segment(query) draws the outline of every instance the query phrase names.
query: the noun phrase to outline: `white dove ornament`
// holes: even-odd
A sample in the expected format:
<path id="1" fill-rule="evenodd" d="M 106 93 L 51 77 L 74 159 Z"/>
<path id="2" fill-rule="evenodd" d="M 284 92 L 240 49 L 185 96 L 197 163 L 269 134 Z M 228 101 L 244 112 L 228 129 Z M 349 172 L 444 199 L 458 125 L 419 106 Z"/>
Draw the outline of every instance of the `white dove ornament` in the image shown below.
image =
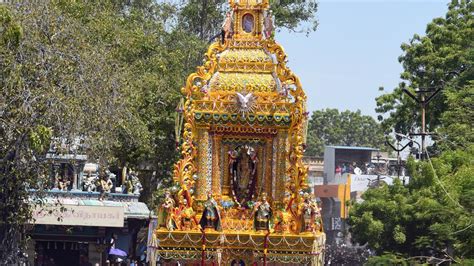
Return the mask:
<path id="1" fill-rule="evenodd" d="M 253 99 L 253 95 L 252 93 L 248 93 L 248 94 L 244 96 L 244 95 L 238 92 L 236 93 L 238 97 L 239 98 L 237 98 L 239 106 L 239 111 L 243 114 L 252 111 Z"/>

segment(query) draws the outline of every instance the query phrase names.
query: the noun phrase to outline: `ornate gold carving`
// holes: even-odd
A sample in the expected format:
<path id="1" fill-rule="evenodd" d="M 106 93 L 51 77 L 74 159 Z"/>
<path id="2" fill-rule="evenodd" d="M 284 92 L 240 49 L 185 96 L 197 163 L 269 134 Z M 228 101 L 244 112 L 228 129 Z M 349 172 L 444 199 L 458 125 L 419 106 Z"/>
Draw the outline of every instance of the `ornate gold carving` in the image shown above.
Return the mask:
<path id="1" fill-rule="evenodd" d="M 222 72 L 212 78 L 210 83 L 211 91 L 220 90 L 227 91 L 244 92 L 270 92 L 276 90 L 276 83 L 273 76 L 268 73 L 244 73 L 226 72 Z"/>
<path id="2" fill-rule="evenodd" d="M 212 125 L 210 129 L 214 132 L 224 133 L 245 134 L 266 134 L 273 135 L 277 134 L 278 130 L 274 128 L 254 127 L 246 127 L 244 128 L 240 126 L 235 125 Z"/>

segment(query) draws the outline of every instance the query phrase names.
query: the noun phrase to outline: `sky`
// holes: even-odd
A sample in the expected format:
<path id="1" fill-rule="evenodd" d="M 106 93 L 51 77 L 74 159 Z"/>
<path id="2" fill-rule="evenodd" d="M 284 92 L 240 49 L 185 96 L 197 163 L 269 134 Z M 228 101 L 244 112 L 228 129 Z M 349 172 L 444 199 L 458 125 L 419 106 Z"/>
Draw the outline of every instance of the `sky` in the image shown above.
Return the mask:
<path id="1" fill-rule="evenodd" d="M 448 0 L 320 0 L 317 15 L 319 23 L 318 29 L 307 37 L 304 33 L 293 33 L 284 30 L 276 33 L 276 39 L 284 48 L 287 53 L 290 67 L 294 73 L 298 75 L 308 96 L 308 110 L 312 111 L 326 108 L 334 108 L 355 111 L 359 109 L 364 114 L 376 117 L 375 106 L 375 98 L 383 93 L 378 90 L 382 85 L 386 91 L 392 91 L 400 81 L 400 74 L 403 69 L 397 58 L 403 53 L 399 45 L 410 40 L 415 33 L 424 35 L 427 24 L 435 17 L 444 17 L 447 11 Z"/>

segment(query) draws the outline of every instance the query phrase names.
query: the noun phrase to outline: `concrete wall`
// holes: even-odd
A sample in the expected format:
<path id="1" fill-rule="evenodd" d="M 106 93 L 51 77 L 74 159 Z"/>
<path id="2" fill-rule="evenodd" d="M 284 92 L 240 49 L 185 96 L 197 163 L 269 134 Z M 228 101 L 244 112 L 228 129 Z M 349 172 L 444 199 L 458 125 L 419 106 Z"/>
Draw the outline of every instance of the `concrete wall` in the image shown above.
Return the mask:
<path id="1" fill-rule="evenodd" d="M 100 247 L 98 247 L 98 245 L 94 243 L 89 243 L 89 251 L 88 249 L 89 262 L 94 266 L 97 264 L 97 265 L 101 265 L 101 263 L 102 253 L 98 251 L 100 251 Z"/>

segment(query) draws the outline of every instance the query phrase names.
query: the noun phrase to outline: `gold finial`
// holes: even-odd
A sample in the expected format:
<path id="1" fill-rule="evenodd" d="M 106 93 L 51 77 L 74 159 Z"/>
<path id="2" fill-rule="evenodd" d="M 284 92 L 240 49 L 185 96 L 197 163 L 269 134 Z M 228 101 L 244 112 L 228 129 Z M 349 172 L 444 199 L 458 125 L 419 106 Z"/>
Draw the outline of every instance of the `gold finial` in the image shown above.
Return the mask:
<path id="1" fill-rule="evenodd" d="M 263 8 L 265 9 L 269 7 L 269 0 L 229 0 L 229 2 L 230 6 L 234 8 L 238 7 L 243 8 Z"/>

